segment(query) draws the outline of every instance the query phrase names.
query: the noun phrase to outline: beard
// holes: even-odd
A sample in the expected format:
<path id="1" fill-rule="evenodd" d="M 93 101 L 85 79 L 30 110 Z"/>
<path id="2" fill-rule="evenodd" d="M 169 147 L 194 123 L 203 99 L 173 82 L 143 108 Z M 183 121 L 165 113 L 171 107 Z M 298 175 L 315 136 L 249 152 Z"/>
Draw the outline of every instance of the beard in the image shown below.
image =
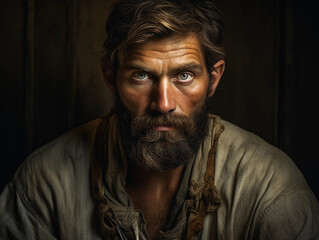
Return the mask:
<path id="1" fill-rule="evenodd" d="M 162 172 L 173 169 L 185 164 L 193 158 L 198 150 L 200 145 L 207 134 L 208 124 L 208 97 L 205 101 L 204 104 L 189 117 L 180 114 L 170 113 L 166 113 L 162 114 L 157 112 L 153 112 L 144 116 L 133 116 L 124 106 L 118 96 L 116 103 L 116 111 L 119 121 L 119 130 L 122 143 L 128 161 L 132 161 L 138 166 Z M 168 126 L 174 128 L 169 131 L 155 131 L 156 126 Z"/>

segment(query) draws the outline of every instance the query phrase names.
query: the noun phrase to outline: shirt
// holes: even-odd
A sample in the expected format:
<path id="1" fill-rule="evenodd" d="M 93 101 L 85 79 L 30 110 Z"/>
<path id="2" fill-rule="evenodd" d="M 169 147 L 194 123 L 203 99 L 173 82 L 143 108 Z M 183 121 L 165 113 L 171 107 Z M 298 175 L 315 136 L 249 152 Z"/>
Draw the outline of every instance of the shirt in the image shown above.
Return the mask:
<path id="1" fill-rule="evenodd" d="M 219 197 L 215 199 L 220 200 L 220 205 L 205 215 L 202 229 L 191 239 L 319 239 L 319 210 L 318 203 L 300 172 L 286 154 L 254 135 L 214 116 L 210 115 L 210 131 L 195 156 L 186 166 L 180 187 L 177 193 L 166 229 L 160 233 L 163 239 L 180 239 L 185 237 L 190 214 L 188 209 L 197 208 L 201 200 L 209 153 L 216 142 L 214 169 L 214 185 Z M 91 163 L 97 129 L 105 119 L 88 123 L 58 138 L 34 152 L 20 167 L 10 183 L 6 187 L 0 197 L 0 239 L 101 239 L 99 216 L 101 210 L 94 197 L 91 176 Z M 138 235 L 140 239 L 148 238 L 142 213 L 134 208 L 132 201 L 124 189 L 125 179 L 125 163 L 118 134 L 117 117 L 113 115 L 106 124 L 107 143 L 101 142 L 107 151 L 102 182 L 105 196 L 110 206 L 108 213 L 112 222 L 106 222 L 107 226 L 115 226 L 116 236 L 123 239 L 133 239 Z M 221 134 L 217 142 L 216 133 Z"/>

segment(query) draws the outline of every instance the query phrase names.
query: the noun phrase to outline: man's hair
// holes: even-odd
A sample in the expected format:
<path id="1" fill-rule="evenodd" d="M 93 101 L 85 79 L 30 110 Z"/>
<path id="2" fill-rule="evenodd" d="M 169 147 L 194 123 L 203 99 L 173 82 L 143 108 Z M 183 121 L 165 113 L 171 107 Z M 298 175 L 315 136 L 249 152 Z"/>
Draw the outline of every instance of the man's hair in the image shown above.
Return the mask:
<path id="1" fill-rule="evenodd" d="M 113 5 L 113 8 L 109 15 L 106 27 L 107 38 L 104 44 L 105 56 L 102 58 L 114 67 L 112 68 L 116 71 L 119 63 L 125 60 L 128 49 L 175 34 L 185 35 L 190 32 L 196 33 L 205 57 L 206 65 L 208 71 L 213 70 L 213 66 L 217 61 L 225 58 L 225 54 L 222 45 L 223 22 L 214 4 L 209 0 L 120 0 Z"/>

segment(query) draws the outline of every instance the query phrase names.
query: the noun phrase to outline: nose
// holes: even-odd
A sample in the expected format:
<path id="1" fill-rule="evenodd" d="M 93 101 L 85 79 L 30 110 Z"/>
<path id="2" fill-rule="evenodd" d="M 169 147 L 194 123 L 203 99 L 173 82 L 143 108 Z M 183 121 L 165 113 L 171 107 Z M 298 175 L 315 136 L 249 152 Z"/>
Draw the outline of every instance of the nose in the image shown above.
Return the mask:
<path id="1" fill-rule="evenodd" d="M 152 100 L 150 106 L 150 107 L 152 111 L 156 111 L 162 113 L 166 113 L 175 111 L 176 107 L 175 97 L 174 92 L 174 87 L 172 83 L 171 83 L 169 79 L 161 79 L 154 87 L 152 94 Z"/>

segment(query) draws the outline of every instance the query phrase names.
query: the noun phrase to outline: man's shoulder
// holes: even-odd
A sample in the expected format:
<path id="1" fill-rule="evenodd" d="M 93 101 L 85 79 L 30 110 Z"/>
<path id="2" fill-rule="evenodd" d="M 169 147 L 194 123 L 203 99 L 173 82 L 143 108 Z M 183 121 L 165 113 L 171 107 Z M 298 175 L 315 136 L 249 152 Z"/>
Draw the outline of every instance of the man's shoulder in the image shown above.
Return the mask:
<path id="1" fill-rule="evenodd" d="M 225 197 L 230 198 L 235 196 L 242 201 L 252 205 L 257 203 L 264 204 L 264 208 L 276 200 L 282 199 L 301 191 L 311 192 L 302 174 L 291 159 L 282 151 L 256 135 L 240 128 L 226 121 L 222 121 L 225 128 L 219 140 L 216 161 L 216 184 Z"/>
<path id="2" fill-rule="evenodd" d="M 77 203 L 85 202 L 88 204 L 84 215 L 89 214 L 92 207 L 92 201 L 90 193 L 90 164 L 91 148 L 94 141 L 95 133 L 99 125 L 100 119 L 85 124 L 70 131 L 46 144 L 35 151 L 23 162 L 6 188 L 1 196 L 0 212 L 7 212 L 11 216 L 11 210 L 19 204 L 23 212 L 24 211 L 42 222 L 44 226 L 49 227 L 53 226 L 52 221 L 57 218 L 55 216 L 57 209 L 64 209 L 59 215 L 63 221 L 69 219 L 70 215 L 78 214 Z M 12 207 L 7 210 L 7 205 Z"/>
<path id="3" fill-rule="evenodd" d="M 35 151 L 24 161 L 15 174 L 12 180 L 6 187 L 0 197 L 0 211 L 3 217 L 0 221 L 0 225 L 7 226 L 6 219 L 20 218 L 20 213 L 24 219 L 25 224 L 31 222 L 40 226 L 49 231 L 53 231 L 57 218 L 63 224 L 74 225 L 71 216 L 77 216 L 80 224 L 86 221 L 85 219 L 90 218 L 94 208 L 92 197 L 90 194 L 90 164 L 91 148 L 94 141 L 95 133 L 99 125 L 100 120 L 94 120 L 70 131 L 46 144 Z M 79 212 L 79 206 L 85 202 L 86 207 Z M 16 208 L 19 208 L 19 215 L 14 214 Z"/>
<path id="4" fill-rule="evenodd" d="M 290 158 L 283 151 L 276 147 L 270 144 L 260 137 L 233 124 L 225 120 L 221 120 L 222 124 L 224 125 L 224 129 L 219 140 L 219 151 L 229 156 L 227 160 L 231 160 L 235 158 L 238 159 L 250 161 L 255 161 L 259 164 L 271 165 L 284 164 L 292 164 L 294 165 Z"/>
<path id="5" fill-rule="evenodd" d="M 260 137 L 253 133 L 243 129 L 227 121 L 222 119 L 218 116 L 214 115 L 209 115 L 210 119 L 213 119 L 214 124 L 212 126 L 219 129 L 219 132 L 221 132 L 220 136 L 218 140 L 217 155 L 219 158 L 219 164 L 229 164 L 230 162 L 236 166 L 241 166 L 248 161 L 250 165 L 254 162 L 264 165 L 283 164 L 290 164 L 295 165 L 292 161 L 283 151 L 269 143 Z"/>
<path id="6" fill-rule="evenodd" d="M 73 129 L 58 137 L 46 144 L 35 150 L 28 158 L 26 162 L 31 161 L 28 159 L 32 159 L 32 160 L 45 158 L 49 159 L 53 159 L 53 156 L 57 158 L 69 156 L 75 156 L 82 153 L 89 148 L 90 148 L 94 140 L 95 133 L 101 119 L 97 119 L 92 121 L 91 121 Z"/>
<path id="7" fill-rule="evenodd" d="M 216 155 L 215 184 L 224 204 L 219 210 L 220 224 L 227 220 L 240 223 L 231 231 L 238 231 L 238 234 L 247 234 L 242 231 L 247 225 L 252 224 L 257 227 L 263 223 L 265 227 L 271 221 L 271 216 L 280 215 L 284 218 L 289 219 L 292 215 L 297 215 L 305 217 L 309 212 L 314 211 L 314 215 L 318 214 L 318 204 L 306 182 L 302 174 L 291 159 L 282 151 L 276 147 L 268 143 L 261 138 L 226 121 L 220 120 L 224 126 L 224 130 L 219 139 Z M 288 220 L 285 220 L 285 224 L 288 224 Z"/>
<path id="8" fill-rule="evenodd" d="M 293 194 L 299 191 L 310 190 L 302 174 L 288 155 L 276 147 L 268 143 L 264 140 L 256 135 L 240 128 L 226 121 L 222 121 L 225 129 L 220 138 L 218 144 L 216 163 L 216 176 L 217 184 L 221 184 L 219 188 L 230 188 L 237 193 L 247 194 L 254 198 L 262 197 L 271 199 L 285 195 Z M 239 191 L 240 188 L 243 192 Z"/>
<path id="9" fill-rule="evenodd" d="M 20 182 L 27 190 L 29 186 L 33 186 L 44 182 L 61 183 L 75 177 L 74 175 L 87 174 L 89 171 L 89 163 L 92 145 L 94 141 L 95 133 L 100 121 L 99 119 L 98 119 L 82 125 L 68 132 L 46 144 L 34 151 L 21 165 L 15 175 L 14 180 Z"/>

